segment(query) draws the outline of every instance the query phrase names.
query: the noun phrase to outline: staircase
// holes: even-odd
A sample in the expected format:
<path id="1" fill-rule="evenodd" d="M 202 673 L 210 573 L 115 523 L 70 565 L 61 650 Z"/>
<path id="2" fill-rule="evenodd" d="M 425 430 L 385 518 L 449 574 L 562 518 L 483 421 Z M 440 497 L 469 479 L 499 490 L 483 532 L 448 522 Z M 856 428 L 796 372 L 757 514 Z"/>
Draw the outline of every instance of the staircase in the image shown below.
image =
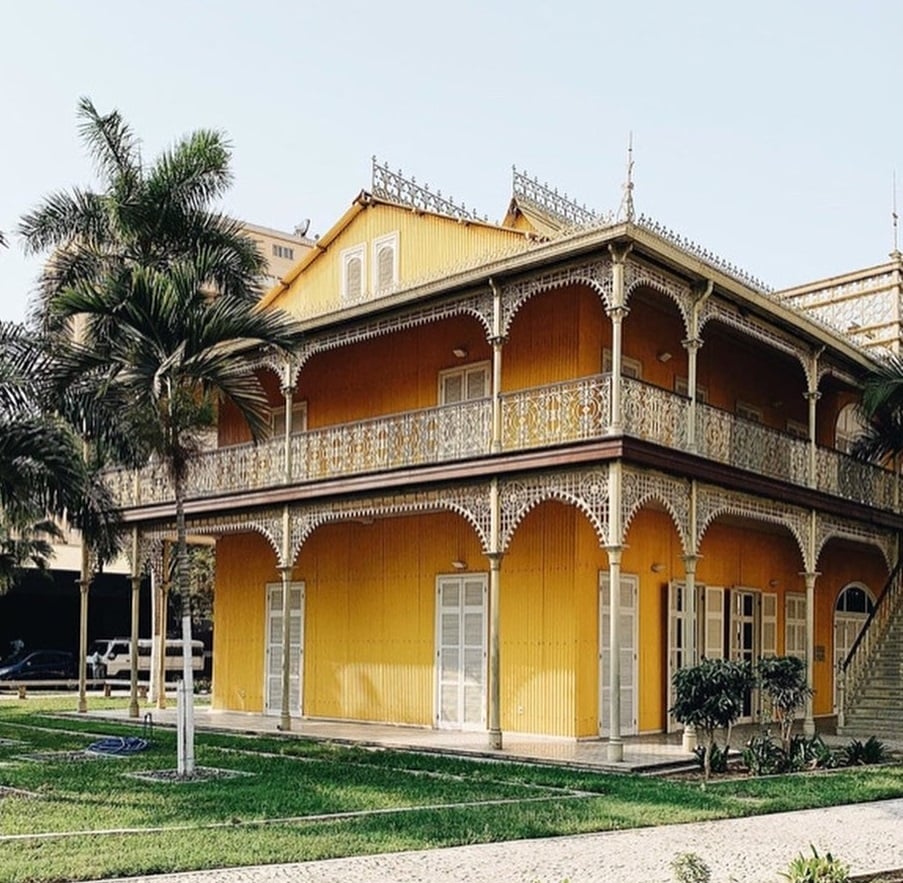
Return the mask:
<path id="1" fill-rule="evenodd" d="M 864 739 L 872 735 L 885 740 L 903 741 L 903 581 L 900 560 L 892 573 L 870 616 L 842 666 L 841 676 L 843 685 L 838 720 L 838 734 Z"/>

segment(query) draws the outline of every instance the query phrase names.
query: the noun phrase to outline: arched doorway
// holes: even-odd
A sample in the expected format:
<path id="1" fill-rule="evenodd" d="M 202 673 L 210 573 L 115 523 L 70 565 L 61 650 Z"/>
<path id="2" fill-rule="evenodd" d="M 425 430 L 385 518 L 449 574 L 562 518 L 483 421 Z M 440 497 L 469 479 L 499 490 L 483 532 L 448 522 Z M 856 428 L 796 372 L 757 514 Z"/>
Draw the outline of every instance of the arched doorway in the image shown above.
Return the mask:
<path id="1" fill-rule="evenodd" d="M 834 655 L 833 659 L 835 671 L 839 670 L 874 607 L 875 599 L 868 587 L 861 583 L 850 583 L 839 593 L 834 610 Z M 837 709 L 837 686 L 838 678 L 834 679 L 834 708 Z"/>

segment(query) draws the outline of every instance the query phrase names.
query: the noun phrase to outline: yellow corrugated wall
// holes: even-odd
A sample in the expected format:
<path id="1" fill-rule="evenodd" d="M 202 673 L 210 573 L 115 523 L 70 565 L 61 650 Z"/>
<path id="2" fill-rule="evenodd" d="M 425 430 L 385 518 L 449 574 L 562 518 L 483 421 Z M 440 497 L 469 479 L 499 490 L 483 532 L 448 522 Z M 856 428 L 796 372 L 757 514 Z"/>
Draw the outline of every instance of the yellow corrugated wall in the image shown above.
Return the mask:
<path id="1" fill-rule="evenodd" d="M 339 524 L 319 528 L 302 550 L 295 574 L 307 584 L 305 671 L 305 713 L 312 716 L 426 725 L 433 724 L 434 708 L 435 610 L 436 574 L 452 572 L 451 561 L 464 559 L 472 570 L 485 571 L 485 562 L 472 529 L 459 516 L 439 514 L 376 521 L 373 525 Z"/>
<path id="2" fill-rule="evenodd" d="M 216 551 L 216 582 L 214 600 L 213 687 L 212 703 L 214 708 L 261 713 L 263 704 L 266 599 L 265 584 L 279 581 L 275 554 L 265 539 L 258 534 L 242 534 L 219 539 Z"/>
<path id="3" fill-rule="evenodd" d="M 373 205 L 356 216 L 345 230 L 327 246 L 327 251 L 314 261 L 276 302 L 277 306 L 290 311 L 314 305 L 324 310 L 338 307 L 340 303 L 341 255 L 344 250 L 363 244 L 366 250 L 366 287 L 370 286 L 372 262 L 372 243 L 381 236 L 398 233 L 398 278 L 402 284 L 411 284 L 463 266 L 473 265 L 477 259 L 525 243 L 523 234 L 484 225 L 460 223 L 454 220 L 385 205 Z"/>

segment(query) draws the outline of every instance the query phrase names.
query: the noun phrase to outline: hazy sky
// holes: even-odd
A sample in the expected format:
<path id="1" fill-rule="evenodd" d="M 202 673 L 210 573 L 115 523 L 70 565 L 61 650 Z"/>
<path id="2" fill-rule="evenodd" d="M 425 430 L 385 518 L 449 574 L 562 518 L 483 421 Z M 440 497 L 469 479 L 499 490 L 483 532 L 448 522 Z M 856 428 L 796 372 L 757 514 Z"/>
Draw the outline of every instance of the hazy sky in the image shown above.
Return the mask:
<path id="1" fill-rule="evenodd" d="M 77 136 L 75 112 L 78 97 L 88 95 L 102 112 L 118 107 L 143 141 L 147 158 L 195 127 L 225 130 L 234 145 L 235 185 L 223 208 L 254 223 L 290 230 L 304 218 L 312 218 L 311 233 L 323 233 L 370 182 L 371 154 L 496 220 L 504 215 L 514 163 L 597 210 L 618 209 L 628 133 L 634 132 L 636 207 L 779 288 L 883 261 L 892 247 L 891 204 L 893 169 L 903 183 L 903 115 L 900 104 L 903 5 L 895 0 L 758 0 L 751 2 L 649 0 L 539 3 L 534 0 L 437 3 L 396 0 L 339 3 L 160 0 L 150 3 L 31 0 L 5 5 L 0 30 L 0 77 L 4 124 L 0 138 L 0 230 L 12 231 L 20 215 L 53 190 L 92 183 L 92 169 Z M 13 237 L 10 249 L 0 249 L 0 319 L 22 319 L 38 268 Z"/>

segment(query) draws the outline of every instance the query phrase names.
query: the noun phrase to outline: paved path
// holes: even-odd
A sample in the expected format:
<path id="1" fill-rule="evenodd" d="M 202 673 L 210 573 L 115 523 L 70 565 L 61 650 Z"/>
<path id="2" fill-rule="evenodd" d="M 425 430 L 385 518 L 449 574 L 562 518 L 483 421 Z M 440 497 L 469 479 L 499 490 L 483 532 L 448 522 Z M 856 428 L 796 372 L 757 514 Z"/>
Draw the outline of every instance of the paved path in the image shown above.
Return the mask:
<path id="1" fill-rule="evenodd" d="M 673 883 L 669 864 L 675 855 L 689 851 L 698 853 L 712 868 L 712 883 L 777 883 L 790 860 L 813 845 L 822 853 L 827 851 L 849 863 L 854 874 L 903 868 L 903 799 L 748 818 L 594 834 L 311 862 L 130 878 L 129 883 L 400 883 L 584 883 Z"/>

